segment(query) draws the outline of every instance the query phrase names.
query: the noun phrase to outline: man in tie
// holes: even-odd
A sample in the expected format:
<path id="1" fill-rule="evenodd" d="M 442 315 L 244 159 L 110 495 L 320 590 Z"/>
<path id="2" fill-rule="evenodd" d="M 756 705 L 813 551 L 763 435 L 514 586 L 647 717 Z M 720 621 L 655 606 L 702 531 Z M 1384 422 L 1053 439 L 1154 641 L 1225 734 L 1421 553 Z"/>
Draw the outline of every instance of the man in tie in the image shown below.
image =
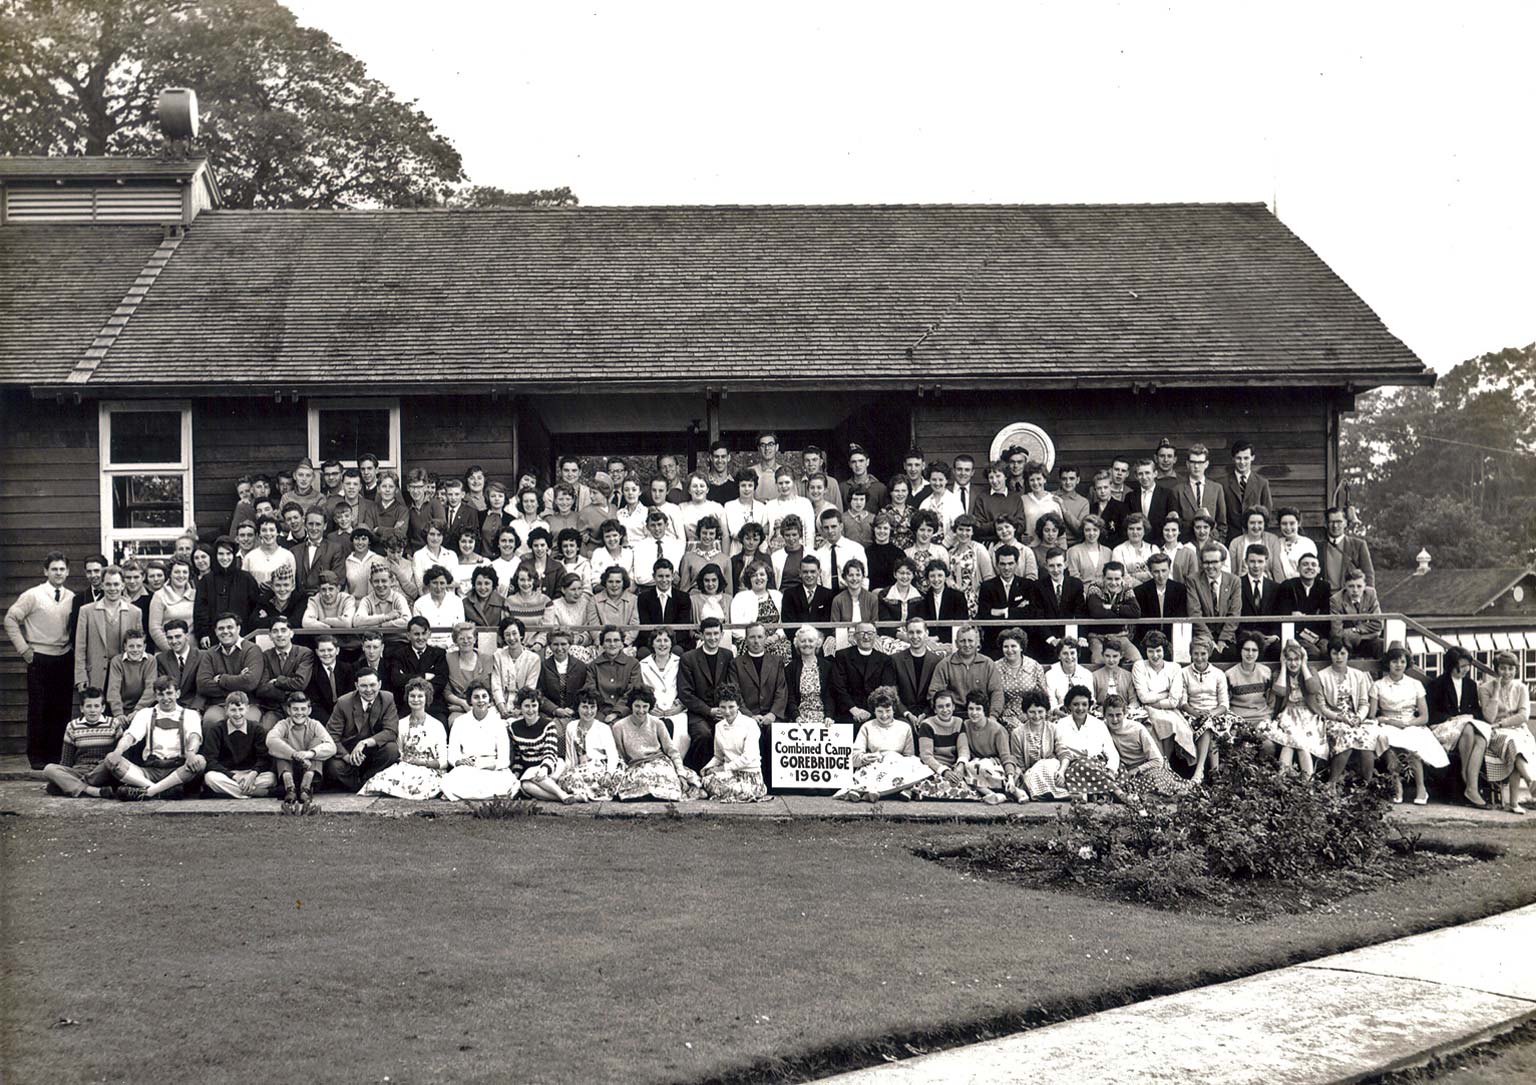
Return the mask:
<path id="1" fill-rule="evenodd" d="M 1383 650 L 1381 608 L 1376 591 L 1367 585 L 1364 571 L 1357 568 L 1347 573 L 1343 588 L 1332 596 L 1330 603 L 1332 637 L 1345 641 L 1352 653 L 1369 658 L 1379 658 Z"/>
<path id="2" fill-rule="evenodd" d="M 1186 458 L 1188 479 L 1174 485 L 1175 507 L 1180 522 L 1181 538 L 1188 540 L 1192 535 L 1194 517 L 1203 511 L 1213 517 L 1220 530 L 1224 532 L 1228 521 L 1225 492 L 1221 487 L 1208 481 L 1209 449 L 1203 444 L 1197 443 L 1190 446 Z"/>
<path id="3" fill-rule="evenodd" d="M 983 582 L 979 588 L 977 617 L 986 620 L 1015 621 L 1033 617 L 1031 603 L 1033 594 L 1028 581 L 1017 575 L 1019 552 L 1013 545 L 998 546 L 993 555 L 997 575 Z M 985 643 L 989 652 L 996 652 L 1000 633 L 1005 626 L 986 626 Z"/>
<path id="4" fill-rule="evenodd" d="M 1163 525 L 1172 507 L 1172 494 L 1167 486 L 1159 484 L 1154 463 L 1149 459 L 1138 460 L 1135 467 L 1136 488 L 1128 493 L 1126 502 L 1131 512 L 1141 512 L 1149 524 Z"/>
<path id="5" fill-rule="evenodd" d="M 678 684 L 679 699 L 687 712 L 690 744 L 686 761 L 687 767 L 698 771 L 712 758 L 714 751 L 714 730 L 716 722 L 725 715 L 718 705 L 718 689 L 734 677 L 734 654 L 721 647 L 724 623 L 712 616 L 701 621 L 699 629 L 700 645 L 684 653 L 679 661 Z"/>
<path id="6" fill-rule="evenodd" d="M 168 646 L 167 650 L 156 654 L 156 674 L 171 676 L 177 685 L 180 703 L 200 713 L 206 705 L 206 700 L 197 691 L 197 675 L 203 650 L 192 644 L 189 624 L 184 619 L 172 619 L 164 623 L 163 628 Z"/>
<path id="7" fill-rule="evenodd" d="M 981 496 L 981 487 L 974 481 L 975 461 L 973 456 L 963 453 L 955 457 L 952 463 L 953 475 L 952 489 L 958 498 L 962 512 L 974 514 L 975 505 Z"/>
<path id="8" fill-rule="evenodd" d="M 850 560 L 855 560 L 867 569 L 868 562 L 865 548 L 860 544 L 844 537 L 841 513 L 829 508 L 823 511 L 818 521 L 822 537 L 826 540 L 826 544 L 812 550 L 819 563 L 820 583 L 836 596 L 844 586 L 841 581 L 842 569 Z"/>
<path id="9" fill-rule="evenodd" d="M 1148 564 L 1152 579 L 1135 588 L 1133 592 L 1143 618 L 1185 618 L 1189 616 L 1188 598 L 1185 586 L 1170 579 L 1172 564 L 1171 558 L 1161 550 L 1149 559 Z M 1137 626 L 1138 642 L 1143 641 L 1151 631 L 1157 630 L 1172 642 L 1173 630 L 1171 625 Z"/>
<path id="10" fill-rule="evenodd" d="M 1348 513 L 1345 508 L 1334 506 L 1326 510 L 1326 538 L 1323 550 L 1323 575 L 1331 585 L 1343 585 L 1351 569 L 1360 569 L 1364 574 L 1367 586 L 1374 586 L 1374 567 L 1368 544 L 1365 540 L 1348 534 Z"/>
<path id="11" fill-rule="evenodd" d="M 60 759 L 65 727 L 70 722 L 73 688 L 74 663 L 70 620 L 75 611 L 75 593 L 64 586 L 69 572 L 67 556 L 57 550 L 49 552 L 44 559 L 45 582 L 24 591 L 3 617 L 6 633 L 27 667 L 27 751 L 32 770 L 39 770 Z"/>
<path id="12" fill-rule="evenodd" d="M 1244 557 L 1246 571 L 1241 584 L 1242 597 L 1241 612 L 1242 617 L 1274 616 L 1281 613 L 1279 587 L 1267 574 L 1269 555 L 1267 548 L 1259 544 L 1251 544 L 1246 549 Z M 1277 622 L 1240 627 L 1239 635 L 1250 630 L 1262 637 L 1265 645 L 1264 658 L 1272 660 L 1278 659 L 1281 627 Z"/>
<path id="13" fill-rule="evenodd" d="M 1237 656 L 1238 617 L 1241 612 L 1241 593 L 1237 578 L 1224 569 L 1229 557 L 1219 544 L 1212 543 L 1199 552 L 1199 575 L 1187 582 L 1189 604 L 1195 635 L 1204 637 L 1213 643 L 1212 660 L 1233 661 Z"/>
<path id="14" fill-rule="evenodd" d="M 692 645 L 692 636 L 683 630 L 694 622 L 690 597 L 676 589 L 674 565 L 667 558 L 659 558 L 652 566 L 652 587 L 641 589 L 636 598 L 637 619 L 641 625 L 668 625 L 674 628 L 674 650 L 680 654 Z M 637 647 L 642 655 L 648 654 L 654 631 L 641 631 L 637 638 Z"/>
<path id="15" fill-rule="evenodd" d="M 1035 617 L 1074 620 L 1084 615 L 1085 601 L 1083 582 L 1078 578 L 1066 575 L 1066 553 L 1056 546 L 1047 551 L 1044 575 L 1034 582 L 1035 592 Z M 1059 654 L 1059 644 L 1066 634 L 1064 625 L 1030 627 L 1029 632 L 1034 658 L 1042 663 L 1048 660 L 1054 662 Z"/>
<path id="16" fill-rule="evenodd" d="M 430 644 L 431 624 L 427 618 L 417 615 L 410 620 L 407 627 L 408 642 L 386 653 L 385 664 L 384 687 L 398 699 L 403 701 L 405 687 L 412 678 L 423 677 L 433 685 L 434 703 L 441 703 L 449 676 L 445 649 Z"/>
<path id="17" fill-rule="evenodd" d="M 1245 532 L 1248 510 L 1257 505 L 1269 510 L 1274 507 L 1268 480 L 1254 471 L 1254 455 L 1252 443 L 1245 439 L 1238 439 L 1231 444 L 1232 467 L 1223 484 L 1227 516 L 1227 538 L 1236 538 Z"/>
<path id="18" fill-rule="evenodd" d="M 354 793 L 372 776 L 398 760 L 397 734 L 398 714 L 393 696 L 383 689 L 379 673 L 370 667 L 358 670 L 355 680 L 356 690 L 339 698 L 326 724 L 326 728 L 337 748 L 336 755 L 324 761 L 324 777 L 331 785 Z"/>
<path id="19" fill-rule="evenodd" d="M 307 690 L 313 713 L 319 719 L 328 719 L 339 697 L 354 689 L 354 668 L 339 660 L 339 647 L 336 637 L 331 634 L 323 634 L 312 642 L 316 661 L 312 668 L 310 683 Z"/>
<path id="20" fill-rule="evenodd" d="M 806 553 L 800 559 L 798 581 L 785 587 L 782 594 L 784 623 L 788 626 L 807 624 L 823 625 L 830 620 L 831 606 L 835 596 L 830 588 L 823 586 L 821 576 L 821 562 L 814 553 Z M 829 632 L 823 629 L 824 637 Z"/>
<path id="21" fill-rule="evenodd" d="M 306 691 L 312 679 L 315 657 L 309 648 L 293 645 L 293 633 L 287 618 L 280 615 L 271 620 L 269 628 L 272 647 L 263 653 L 263 677 L 255 692 L 254 699 L 262 711 L 261 722 L 263 728 L 268 730 L 286 715 L 286 699 L 289 692 Z"/>

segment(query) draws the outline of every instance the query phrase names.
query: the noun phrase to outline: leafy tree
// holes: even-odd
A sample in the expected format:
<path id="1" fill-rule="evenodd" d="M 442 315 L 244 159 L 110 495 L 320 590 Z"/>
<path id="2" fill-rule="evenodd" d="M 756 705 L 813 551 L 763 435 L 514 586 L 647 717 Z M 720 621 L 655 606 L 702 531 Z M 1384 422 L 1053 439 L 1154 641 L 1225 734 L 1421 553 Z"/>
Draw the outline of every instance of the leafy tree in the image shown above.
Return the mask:
<path id="1" fill-rule="evenodd" d="M 1435 388 L 1384 389 L 1361 396 L 1354 416 L 1345 420 L 1341 435 L 1341 461 L 1372 546 L 1384 566 L 1409 566 L 1420 547 L 1428 547 L 1437 565 L 1462 568 L 1524 563 L 1536 559 L 1536 344 L 1482 355 L 1464 362 L 1440 379 Z"/>
<path id="2" fill-rule="evenodd" d="M 536 208 L 577 206 L 580 201 L 569 187 L 518 192 L 512 192 L 493 186 L 476 185 L 467 187 L 451 195 L 446 202 L 447 206 L 455 208 Z"/>
<path id="3" fill-rule="evenodd" d="M 196 88 L 202 111 L 201 144 L 220 178 L 227 204 L 236 207 L 332 208 L 364 205 L 411 206 L 439 203 L 464 176 L 459 153 L 414 104 L 401 101 L 322 31 L 298 26 L 292 13 L 275 0 L 0 0 L 0 152 L 38 154 L 150 153 L 162 144 L 154 114 L 157 92 L 168 85 Z"/>

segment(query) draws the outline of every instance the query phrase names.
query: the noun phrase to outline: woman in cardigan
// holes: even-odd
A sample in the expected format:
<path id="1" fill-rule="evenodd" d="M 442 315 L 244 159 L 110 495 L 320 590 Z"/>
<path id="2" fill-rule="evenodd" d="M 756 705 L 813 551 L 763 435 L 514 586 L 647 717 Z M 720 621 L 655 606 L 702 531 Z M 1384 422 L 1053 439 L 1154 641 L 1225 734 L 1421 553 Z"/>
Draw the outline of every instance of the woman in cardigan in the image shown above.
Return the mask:
<path id="1" fill-rule="evenodd" d="M 1469 653 L 1456 646 L 1446 651 L 1443 671 L 1427 685 L 1426 698 L 1430 729 L 1447 753 L 1455 749 L 1460 760 L 1464 794 L 1469 804 L 1479 808 L 1486 805 L 1479 792 L 1479 781 L 1492 728 L 1481 716 L 1480 693 L 1472 675 L 1472 659 Z"/>
<path id="2" fill-rule="evenodd" d="M 580 800 L 560 786 L 558 779 L 565 772 L 566 763 L 560 755 L 562 746 L 557 721 L 541 716 L 539 692 L 533 688 L 525 688 L 516 694 L 518 713 L 508 726 L 511 748 L 509 769 L 518 778 L 521 792 L 530 798 L 571 804 Z"/>
<path id="3" fill-rule="evenodd" d="M 1387 737 L 1379 724 L 1365 722 L 1374 715 L 1374 693 L 1371 680 L 1364 672 L 1349 666 L 1350 646 L 1345 640 L 1337 638 L 1329 642 L 1330 666 L 1316 673 L 1323 699 L 1326 736 L 1330 742 L 1331 760 L 1329 786 L 1335 788 L 1342 782 L 1351 755 L 1356 754 L 1362 781 L 1368 784 L 1374 777 L 1376 758 L 1387 749 Z"/>
<path id="4" fill-rule="evenodd" d="M 193 570 L 190 560 L 181 558 L 171 560 L 166 583 L 151 597 L 148 627 L 149 635 L 157 651 L 168 651 L 170 646 L 165 634 L 164 626 L 167 621 L 179 618 L 191 626 L 193 622 L 196 593 Z"/>

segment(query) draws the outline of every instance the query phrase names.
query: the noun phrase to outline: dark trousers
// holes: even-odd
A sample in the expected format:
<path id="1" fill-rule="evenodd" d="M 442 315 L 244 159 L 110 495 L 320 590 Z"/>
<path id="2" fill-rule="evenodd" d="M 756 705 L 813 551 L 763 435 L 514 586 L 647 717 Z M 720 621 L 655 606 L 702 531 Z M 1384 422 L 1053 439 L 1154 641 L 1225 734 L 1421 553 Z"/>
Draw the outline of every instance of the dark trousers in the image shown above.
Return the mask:
<path id="1" fill-rule="evenodd" d="M 64 732 L 71 716 L 73 701 L 74 658 L 69 654 L 52 656 L 35 653 L 26 670 L 28 703 L 27 726 L 27 753 L 32 769 L 38 769 L 60 760 Z"/>
<path id="2" fill-rule="evenodd" d="M 690 713 L 687 724 L 690 746 L 684 761 L 685 767 L 699 771 L 714 757 L 714 741 L 715 719 L 707 717 L 696 717 Z"/>
<path id="3" fill-rule="evenodd" d="M 391 742 L 381 746 L 370 746 L 366 751 L 362 764 L 355 766 L 346 761 L 344 752 L 339 750 L 337 754 L 323 762 L 323 776 L 327 783 L 335 788 L 356 793 L 369 778 L 398 761 L 399 757 L 396 743 Z"/>

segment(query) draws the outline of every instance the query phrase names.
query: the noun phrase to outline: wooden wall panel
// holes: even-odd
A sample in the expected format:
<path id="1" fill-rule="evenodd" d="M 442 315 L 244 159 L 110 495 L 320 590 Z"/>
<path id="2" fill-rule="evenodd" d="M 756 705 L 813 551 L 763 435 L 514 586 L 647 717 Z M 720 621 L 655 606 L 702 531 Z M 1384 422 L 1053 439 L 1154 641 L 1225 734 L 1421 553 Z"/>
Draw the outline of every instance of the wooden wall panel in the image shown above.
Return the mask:
<path id="1" fill-rule="evenodd" d="M 1327 504 L 1328 420 L 1329 400 L 1326 393 L 1273 391 L 1230 393 L 1220 391 L 1171 389 L 1137 395 L 1119 389 L 1100 394 L 1081 392 L 1010 392 L 994 394 L 949 393 L 917 401 L 914 423 L 918 444 L 931 459 L 951 460 L 962 452 L 974 455 L 980 468 L 998 431 L 1011 422 L 1030 422 L 1042 427 L 1057 445 L 1057 463 L 1075 464 L 1087 479 L 1118 455 L 1148 459 L 1160 439 L 1167 437 L 1182 451 L 1197 440 L 1211 448 L 1212 478 L 1225 477 L 1230 464 L 1229 445 L 1239 435 L 1254 442 L 1258 470 L 1270 480 L 1277 504 L 1293 504 L 1302 509 L 1306 528 L 1320 533 Z M 900 465 L 879 465 L 883 474 Z"/>
<path id="2" fill-rule="evenodd" d="M 421 468 L 438 475 L 461 475 L 472 464 L 482 465 L 488 479 L 513 483 L 513 402 L 507 399 L 488 399 L 481 397 L 408 397 L 402 400 L 401 436 L 403 456 L 407 470 Z"/>
<path id="3" fill-rule="evenodd" d="M 255 473 L 275 474 L 278 470 L 289 469 L 307 454 L 307 417 L 304 403 L 277 403 L 269 397 L 220 397 L 195 401 L 193 408 L 194 509 L 200 534 L 226 532 L 236 503 L 236 485 L 240 476 Z"/>
<path id="4" fill-rule="evenodd" d="M 73 575 L 69 587 L 79 590 L 83 587 L 83 558 L 97 552 L 100 546 L 98 429 L 96 404 L 76 405 L 37 401 L 21 390 L 6 390 L 0 393 L 0 497 L 7 514 L 0 523 L 0 607 L 8 607 L 22 591 L 42 580 L 42 561 L 48 550 L 61 549 L 70 556 Z M 5 637 L 0 643 L 0 754 L 18 754 L 24 752 L 26 699 L 24 666 Z"/>

